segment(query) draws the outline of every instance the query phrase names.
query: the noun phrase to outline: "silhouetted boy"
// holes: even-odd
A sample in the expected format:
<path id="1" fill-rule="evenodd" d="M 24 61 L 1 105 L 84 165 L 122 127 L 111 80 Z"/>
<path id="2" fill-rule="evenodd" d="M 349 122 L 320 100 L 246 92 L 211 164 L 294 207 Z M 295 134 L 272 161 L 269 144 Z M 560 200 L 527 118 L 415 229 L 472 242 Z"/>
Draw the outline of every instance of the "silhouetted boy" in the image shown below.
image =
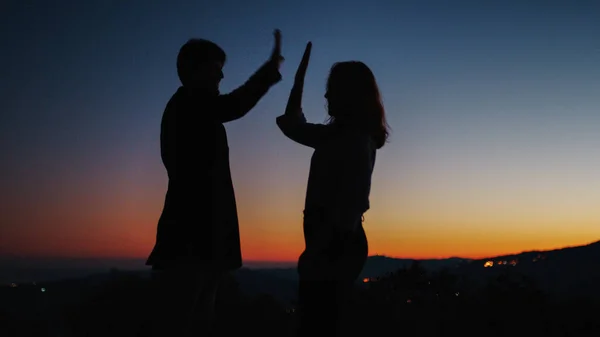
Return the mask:
<path id="1" fill-rule="evenodd" d="M 236 202 L 230 173 L 229 150 L 224 123 L 238 119 L 248 113 L 267 92 L 271 86 L 280 81 L 279 65 L 283 59 L 280 54 L 280 32 L 276 31 L 274 48 L 270 59 L 243 85 L 229 94 L 223 95 L 219 94 L 219 83 L 223 77 L 222 68 L 226 59 L 226 53 L 213 42 L 201 39 L 191 39 L 181 47 L 177 60 L 177 71 L 182 85 L 169 101 L 163 115 L 161 127 L 161 155 L 169 180 L 163 211 L 158 223 L 156 243 L 146 263 L 153 268 L 153 288 L 151 322 L 146 328 L 152 335 L 178 336 L 196 333 L 206 337 L 211 325 L 217 286 L 224 273 L 241 267 L 242 263 Z M 202 314 L 193 316 L 195 311 Z"/>

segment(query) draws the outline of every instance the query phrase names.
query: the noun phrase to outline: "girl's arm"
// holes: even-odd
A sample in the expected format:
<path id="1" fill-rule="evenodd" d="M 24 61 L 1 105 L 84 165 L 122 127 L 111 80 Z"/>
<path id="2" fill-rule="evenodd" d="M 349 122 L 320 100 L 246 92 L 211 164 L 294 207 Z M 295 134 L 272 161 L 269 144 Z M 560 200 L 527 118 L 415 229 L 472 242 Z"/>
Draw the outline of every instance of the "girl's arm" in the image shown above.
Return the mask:
<path id="1" fill-rule="evenodd" d="M 297 71 L 294 84 L 290 94 L 284 115 L 280 116 L 276 119 L 277 124 L 281 131 L 289 138 L 303 145 L 315 148 L 319 142 L 325 137 L 328 126 L 321 124 L 317 124 L 307 123 L 306 119 L 302 111 L 302 99 L 304 80 L 311 52 L 312 43 L 308 42 L 302 59 Z"/>

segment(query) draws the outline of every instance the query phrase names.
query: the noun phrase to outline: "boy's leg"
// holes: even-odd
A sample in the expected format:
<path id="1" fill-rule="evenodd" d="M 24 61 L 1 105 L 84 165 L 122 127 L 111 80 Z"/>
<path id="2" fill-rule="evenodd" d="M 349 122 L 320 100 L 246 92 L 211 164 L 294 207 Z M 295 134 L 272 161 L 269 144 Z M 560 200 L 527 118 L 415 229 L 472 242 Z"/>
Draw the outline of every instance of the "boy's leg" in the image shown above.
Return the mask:
<path id="1" fill-rule="evenodd" d="M 195 292 L 194 283 L 190 278 L 191 274 L 185 270 L 180 268 L 174 268 L 162 270 L 152 270 L 150 293 L 148 294 L 147 311 L 142 336 L 145 337 L 171 336 L 178 337 L 183 335 L 187 314 L 193 308 L 194 298 L 193 293 Z"/>
<path id="2" fill-rule="evenodd" d="M 214 305 L 217 285 L 219 280 L 216 273 L 202 271 L 186 268 L 176 268 L 159 271 L 153 271 L 151 290 L 148 303 L 148 313 L 145 318 L 147 322 L 144 326 L 142 337 L 165 336 L 188 336 L 197 331 L 204 331 L 209 332 L 214 314 Z"/>
<path id="3" fill-rule="evenodd" d="M 214 333 L 216 298 L 220 282 L 223 276 L 223 273 L 214 271 L 199 271 L 196 275 L 198 285 L 194 299 L 193 309 L 190 313 L 189 323 L 189 327 L 188 331 L 190 336 L 210 336 Z"/>

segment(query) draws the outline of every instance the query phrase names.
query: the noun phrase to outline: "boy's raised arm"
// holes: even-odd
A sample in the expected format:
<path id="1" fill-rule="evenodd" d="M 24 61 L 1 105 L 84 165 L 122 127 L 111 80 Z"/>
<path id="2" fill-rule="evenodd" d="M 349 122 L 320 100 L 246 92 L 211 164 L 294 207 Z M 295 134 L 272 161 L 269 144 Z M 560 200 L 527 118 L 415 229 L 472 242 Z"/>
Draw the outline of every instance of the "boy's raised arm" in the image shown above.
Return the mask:
<path id="1" fill-rule="evenodd" d="M 267 92 L 269 88 L 281 80 L 281 75 L 279 71 L 280 64 L 283 60 L 281 53 L 281 34 L 279 30 L 275 30 L 274 34 L 275 42 L 271 57 L 267 62 L 263 65 L 241 86 L 228 94 L 220 95 L 217 99 L 215 108 L 215 112 L 219 121 L 224 123 L 238 119 L 247 114 Z"/>

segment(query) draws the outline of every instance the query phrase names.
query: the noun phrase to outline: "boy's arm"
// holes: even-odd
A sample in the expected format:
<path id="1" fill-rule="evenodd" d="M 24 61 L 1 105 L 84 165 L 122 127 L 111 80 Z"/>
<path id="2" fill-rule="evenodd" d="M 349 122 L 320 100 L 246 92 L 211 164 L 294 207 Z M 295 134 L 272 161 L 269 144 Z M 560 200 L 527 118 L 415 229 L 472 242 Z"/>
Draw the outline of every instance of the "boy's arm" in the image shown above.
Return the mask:
<path id="1" fill-rule="evenodd" d="M 279 67 L 284 58 L 281 55 L 281 32 L 275 29 L 274 36 L 275 44 L 270 59 L 252 75 L 246 83 L 229 94 L 221 95 L 217 98 L 216 106 L 217 120 L 223 123 L 239 119 L 248 113 L 268 91 L 270 87 L 281 80 L 281 75 L 279 72 Z"/>
<path id="2" fill-rule="evenodd" d="M 230 93 L 218 96 L 215 106 L 216 119 L 223 123 L 238 119 L 247 114 L 267 92 L 269 88 L 281 80 L 281 75 L 279 72 L 277 63 L 273 60 L 270 60 L 262 66 L 249 78 L 247 82 Z"/>

